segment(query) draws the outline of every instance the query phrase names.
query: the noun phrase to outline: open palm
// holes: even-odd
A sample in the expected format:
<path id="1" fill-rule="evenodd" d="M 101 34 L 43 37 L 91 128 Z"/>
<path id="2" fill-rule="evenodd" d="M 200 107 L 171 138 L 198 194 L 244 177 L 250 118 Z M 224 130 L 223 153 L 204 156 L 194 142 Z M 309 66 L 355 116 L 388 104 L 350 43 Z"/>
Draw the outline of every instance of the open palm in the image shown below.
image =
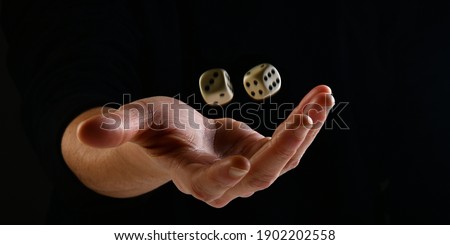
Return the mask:
<path id="1" fill-rule="evenodd" d="M 190 194 L 214 207 L 222 207 L 237 197 L 247 197 L 260 190 L 267 188 L 281 175 L 297 166 L 302 156 L 319 131 L 334 101 L 329 87 L 321 85 L 311 90 L 283 123 L 279 125 L 271 137 L 265 137 L 243 123 L 230 118 L 208 119 L 183 102 L 167 97 L 152 97 L 130 103 L 111 113 L 121 119 L 120 125 L 109 116 L 91 118 L 79 128 L 79 137 L 84 143 L 96 147 L 116 147 L 130 141 L 139 146 L 149 163 L 157 166 L 169 175 L 174 184 L 184 193 Z M 100 132 L 93 137 L 92 131 Z"/>

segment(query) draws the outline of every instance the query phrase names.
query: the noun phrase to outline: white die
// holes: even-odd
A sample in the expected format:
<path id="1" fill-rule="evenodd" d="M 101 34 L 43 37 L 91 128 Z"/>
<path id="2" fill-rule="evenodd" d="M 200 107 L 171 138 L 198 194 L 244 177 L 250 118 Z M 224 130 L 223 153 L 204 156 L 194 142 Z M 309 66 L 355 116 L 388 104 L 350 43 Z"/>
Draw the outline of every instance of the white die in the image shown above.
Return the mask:
<path id="1" fill-rule="evenodd" d="M 244 77 L 243 82 L 244 87 L 247 93 L 251 97 L 256 100 L 262 100 L 273 95 L 279 91 L 281 86 L 281 78 L 279 73 L 276 68 L 272 65 L 267 63 L 263 63 L 254 67 L 247 72 Z"/>
<path id="2" fill-rule="evenodd" d="M 230 77 L 224 69 L 216 68 L 215 69 L 211 69 L 205 72 L 200 76 L 199 81 L 200 90 L 203 98 L 205 102 L 211 105 L 222 105 L 227 103 L 233 99 L 234 93 L 232 85 L 230 81 Z"/>

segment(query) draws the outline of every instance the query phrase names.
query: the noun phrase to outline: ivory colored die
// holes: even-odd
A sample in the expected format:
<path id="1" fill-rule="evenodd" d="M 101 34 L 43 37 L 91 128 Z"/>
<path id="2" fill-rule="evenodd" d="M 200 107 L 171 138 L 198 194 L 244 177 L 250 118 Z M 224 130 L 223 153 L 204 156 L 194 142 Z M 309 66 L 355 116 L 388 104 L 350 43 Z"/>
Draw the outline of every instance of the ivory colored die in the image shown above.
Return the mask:
<path id="1" fill-rule="evenodd" d="M 244 87 L 247 93 L 251 97 L 256 100 L 262 100 L 273 95 L 279 91 L 281 86 L 281 78 L 279 73 L 276 68 L 272 65 L 267 63 L 263 63 L 254 67 L 247 72 L 244 77 L 243 82 Z"/>
<path id="2" fill-rule="evenodd" d="M 222 105 L 227 103 L 233 99 L 234 93 L 232 85 L 230 81 L 230 77 L 224 69 L 216 68 L 215 69 L 211 69 L 205 72 L 200 76 L 199 81 L 200 90 L 203 98 L 205 102 L 211 105 Z"/>

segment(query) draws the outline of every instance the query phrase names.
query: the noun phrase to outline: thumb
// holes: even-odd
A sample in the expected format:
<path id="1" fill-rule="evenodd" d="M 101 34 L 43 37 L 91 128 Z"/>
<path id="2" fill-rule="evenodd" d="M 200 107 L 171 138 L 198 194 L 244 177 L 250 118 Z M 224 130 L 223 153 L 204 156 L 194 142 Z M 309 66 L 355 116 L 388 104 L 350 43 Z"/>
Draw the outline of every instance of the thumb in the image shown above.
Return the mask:
<path id="1" fill-rule="evenodd" d="M 98 148 L 110 148 L 119 146 L 134 139 L 138 135 L 142 128 L 144 116 L 144 110 L 130 110 L 129 106 L 133 106 L 133 104 L 128 104 L 113 112 L 102 113 L 91 117 L 83 121 L 78 125 L 77 134 L 78 139 L 83 143 L 90 146 Z"/>

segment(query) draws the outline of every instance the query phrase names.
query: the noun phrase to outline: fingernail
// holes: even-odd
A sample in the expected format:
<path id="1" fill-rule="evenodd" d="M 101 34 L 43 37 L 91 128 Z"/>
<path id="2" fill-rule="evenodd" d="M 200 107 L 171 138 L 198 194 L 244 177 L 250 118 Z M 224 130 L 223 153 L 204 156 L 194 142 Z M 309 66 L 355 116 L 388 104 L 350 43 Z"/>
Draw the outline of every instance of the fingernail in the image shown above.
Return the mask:
<path id="1" fill-rule="evenodd" d="M 243 176 L 247 174 L 248 172 L 248 170 L 245 170 L 234 167 L 230 167 L 229 171 L 228 172 L 230 176 L 234 178 L 238 178 Z"/>
<path id="2" fill-rule="evenodd" d="M 307 121 L 307 125 L 304 126 L 312 125 L 314 123 L 312 118 L 309 116 L 305 114 L 304 113 L 304 117 L 305 117 Z"/>
<path id="3" fill-rule="evenodd" d="M 327 98 L 326 105 L 327 106 L 333 106 L 335 103 L 335 99 L 333 94 L 329 94 Z M 329 103 L 330 102 L 332 103 Z"/>

